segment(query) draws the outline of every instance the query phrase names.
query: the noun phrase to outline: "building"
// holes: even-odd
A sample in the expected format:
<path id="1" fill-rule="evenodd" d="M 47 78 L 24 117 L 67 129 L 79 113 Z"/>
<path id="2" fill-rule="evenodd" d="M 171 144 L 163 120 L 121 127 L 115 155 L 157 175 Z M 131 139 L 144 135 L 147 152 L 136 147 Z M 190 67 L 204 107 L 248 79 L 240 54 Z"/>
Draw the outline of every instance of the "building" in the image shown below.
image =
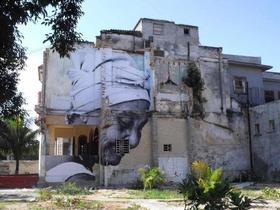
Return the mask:
<path id="1" fill-rule="evenodd" d="M 132 30 L 102 30 L 95 43 L 84 43 L 78 46 L 76 51 L 68 58 L 60 58 L 58 54 L 47 49 L 44 54 L 44 61 L 38 72 L 42 87 L 39 103 L 36 109 L 39 115 L 38 123 L 41 127 L 42 133 L 40 164 L 40 178 L 48 182 L 63 180 L 53 178 L 69 172 L 69 168 L 60 168 L 59 173 L 50 178 L 50 170 L 68 161 L 78 162 L 94 172 L 98 185 L 124 185 L 133 183 L 137 180 L 138 168 L 148 166 L 159 166 L 164 172 L 169 182 L 180 182 L 190 170 L 190 164 L 195 160 L 204 160 L 213 167 L 222 166 L 226 176 L 236 179 L 245 174 L 249 174 L 253 168 L 252 141 L 249 128 L 248 111 L 249 107 L 264 104 L 272 94 L 263 90 L 280 91 L 277 81 L 271 80 L 264 72 L 272 67 L 263 64 L 260 57 L 254 57 L 222 54 L 222 48 L 200 45 L 198 27 L 189 25 L 177 24 L 170 21 L 141 18 Z M 199 72 L 204 84 L 202 92 L 196 92 L 195 87 L 188 86 L 185 79 L 191 68 Z"/>
<path id="2" fill-rule="evenodd" d="M 279 94 L 280 74 L 273 72 L 263 72 L 263 78 L 265 103 L 258 106 L 252 107 L 250 109 L 251 132 L 252 134 L 252 145 L 254 168 L 255 172 L 260 178 L 264 180 L 275 181 L 279 181 L 280 168 L 279 155 L 280 143 L 279 145 L 280 133 L 280 100 Z"/>

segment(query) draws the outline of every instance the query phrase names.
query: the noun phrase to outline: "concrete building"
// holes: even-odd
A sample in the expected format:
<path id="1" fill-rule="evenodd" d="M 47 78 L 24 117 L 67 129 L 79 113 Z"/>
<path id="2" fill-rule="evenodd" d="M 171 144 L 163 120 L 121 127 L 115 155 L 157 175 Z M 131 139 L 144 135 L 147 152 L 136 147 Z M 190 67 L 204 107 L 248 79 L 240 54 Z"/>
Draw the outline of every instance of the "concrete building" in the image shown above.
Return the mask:
<path id="1" fill-rule="evenodd" d="M 189 25 L 177 24 L 171 21 L 149 19 L 145 18 L 139 20 L 133 30 L 103 30 L 96 38 L 96 43 L 86 43 L 79 45 L 69 58 L 60 58 L 58 54 L 47 49 L 44 54 L 44 63 L 39 68 L 39 77 L 42 82 L 42 91 L 39 95 L 41 99 L 36 109 L 39 115 L 38 123 L 41 127 L 42 133 L 40 164 L 40 180 L 50 181 L 49 171 L 68 161 L 80 163 L 95 174 L 97 183 L 102 185 L 124 185 L 134 183 L 138 177 L 138 168 L 148 166 L 158 166 L 163 170 L 169 182 L 180 182 L 189 172 L 190 164 L 195 160 L 202 160 L 214 167 L 222 166 L 226 176 L 236 179 L 242 175 L 250 172 L 253 165 L 251 136 L 248 127 L 248 107 L 265 103 L 267 99 L 264 90 L 273 90 L 277 97 L 279 84 L 262 72 L 271 68 L 271 66 L 263 65 L 260 57 L 254 57 L 222 54 L 222 47 L 209 47 L 200 44 L 198 27 Z M 191 64 L 197 67 L 204 82 L 202 96 L 204 100 L 200 100 L 200 112 L 196 112 L 194 87 L 187 86 L 184 79 L 190 70 Z M 54 181 L 66 181 L 64 167 L 55 176 L 65 177 Z"/>
<path id="2" fill-rule="evenodd" d="M 252 141 L 253 161 L 255 173 L 263 180 L 276 181 L 280 181 L 280 171 L 279 152 L 280 146 L 279 142 L 280 138 L 280 103 L 279 99 L 280 81 L 280 73 L 265 72 L 263 74 L 263 78 L 265 101 L 266 103 L 261 105 L 250 108 L 250 117 L 251 125 Z"/>

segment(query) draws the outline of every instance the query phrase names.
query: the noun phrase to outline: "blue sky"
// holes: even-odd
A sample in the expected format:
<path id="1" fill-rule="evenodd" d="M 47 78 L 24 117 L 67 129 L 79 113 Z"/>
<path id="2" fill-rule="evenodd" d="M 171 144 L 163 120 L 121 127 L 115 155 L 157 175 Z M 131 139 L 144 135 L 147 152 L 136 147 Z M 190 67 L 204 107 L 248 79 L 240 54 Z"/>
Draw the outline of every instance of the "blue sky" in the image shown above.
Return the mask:
<path id="1" fill-rule="evenodd" d="M 85 0 L 83 6 L 84 16 L 80 19 L 78 29 L 83 35 L 84 40 L 95 41 L 95 36 L 99 35 L 99 31 L 103 29 L 132 29 L 141 17 L 170 20 L 183 24 L 195 25 L 199 27 L 200 43 L 203 45 L 223 47 L 223 53 L 257 56 L 262 56 L 262 63 L 274 66 L 273 71 L 280 71 L 280 11 L 280 0 L 174 0 L 170 1 L 166 0 L 108 0 L 104 1 L 100 0 Z M 35 82 L 37 79 L 37 66 L 42 63 L 42 55 L 43 49 L 49 44 L 42 44 L 45 34 L 51 30 L 38 24 L 29 24 L 26 26 L 19 27 L 24 36 L 23 45 L 27 47 L 29 59 L 27 63 L 26 71 L 22 75 L 22 79 L 20 86 L 28 100 L 30 110 L 32 109 L 31 105 L 35 102 L 35 90 L 40 89 L 40 84 Z M 31 77 L 34 83 L 33 87 L 31 84 L 26 86 L 26 81 L 30 81 Z"/>

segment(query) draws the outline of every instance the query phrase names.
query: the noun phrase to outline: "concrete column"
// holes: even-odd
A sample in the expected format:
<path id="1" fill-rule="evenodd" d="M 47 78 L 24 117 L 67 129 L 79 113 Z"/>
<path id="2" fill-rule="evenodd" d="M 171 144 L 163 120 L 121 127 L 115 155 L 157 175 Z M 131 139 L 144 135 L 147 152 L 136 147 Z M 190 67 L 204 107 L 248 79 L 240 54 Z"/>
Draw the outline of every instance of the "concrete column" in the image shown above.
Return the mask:
<path id="1" fill-rule="evenodd" d="M 101 121 L 100 132 L 102 136 L 102 133 L 106 128 L 108 124 L 111 119 L 111 113 L 109 105 L 109 101 L 108 97 L 106 83 L 107 75 L 106 69 L 108 68 L 112 68 L 112 67 L 108 65 L 111 65 L 111 63 L 108 63 L 100 66 L 100 68 L 101 74 L 100 72 L 101 80 L 100 78 L 101 84 L 101 100 L 102 98 L 101 105 Z M 106 188 L 108 185 L 108 176 L 105 174 L 108 174 L 107 169 L 108 171 L 107 166 L 104 166 L 100 164 L 100 185 L 104 185 Z M 110 49 L 103 49 L 102 52 L 102 61 L 104 61 L 112 56 L 112 50 Z M 99 140 L 101 140 L 99 144 L 99 155 L 100 157 L 102 155 L 100 147 L 102 144 L 102 139 Z M 101 159 L 99 156 L 99 161 Z"/>
<path id="2" fill-rule="evenodd" d="M 46 168 L 46 158 L 48 149 L 47 138 L 47 130 L 45 130 L 42 132 L 41 139 L 39 145 L 39 180 L 38 185 L 41 186 L 45 184 Z"/>
<path id="3" fill-rule="evenodd" d="M 151 118 L 151 144 L 152 160 L 152 165 L 154 166 L 158 166 L 158 129 L 157 116 L 153 115 Z"/>

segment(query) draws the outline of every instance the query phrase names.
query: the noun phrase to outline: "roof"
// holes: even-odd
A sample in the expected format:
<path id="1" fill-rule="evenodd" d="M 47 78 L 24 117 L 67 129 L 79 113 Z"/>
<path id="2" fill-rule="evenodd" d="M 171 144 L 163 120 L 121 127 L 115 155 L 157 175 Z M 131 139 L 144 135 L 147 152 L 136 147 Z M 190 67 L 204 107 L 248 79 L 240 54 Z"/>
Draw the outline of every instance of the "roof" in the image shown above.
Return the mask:
<path id="1" fill-rule="evenodd" d="M 228 59 L 228 63 L 234 65 L 249 67 L 256 68 L 264 71 L 268 70 L 272 68 L 272 66 L 268 65 L 263 65 L 261 62 L 261 57 L 247 56 L 241 55 L 223 54 L 223 57 L 227 59 Z"/>
<path id="2" fill-rule="evenodd" d="M 263 74 L 263 78 L 264 80 L 275 81 L 277 80 L 279 83 L 280 79 L 280 72 L 264 72 Z"/>
<path id="3" fill-rule="evenodd" d="M 150 21 L 155 22 L 168 23 L 175 24 L 179 26 L 188 27 L 198 28 L 198 26 L 189 25 L 183 24 L 177 24 L 173 21 L 164 20 L 158 19 L 144 18 L 140 18 L 137 22 L 133 29 L 134 30 L 135 30 L 137 26 L 138 26 L 141 21 Z"/>
<path id="4" fill-rule="evenodd" d="M 130 35 L 140 37 L 144 36 L 143 35 L 142 32 L 138 31 L 130 30 L 126 30 L 114 29 L 111 29 L 107 30 L 101 30 L 100 33 L 103 34 L 101 33 L 110 34 L 115 34 Z"/>
<path id="5" fill-rule="evenodd" d="M 268 70 L 272 68 L 272 66 L 260 64 L 254 63 L 244 62 L 229 60 L 228 62 L 229 64 L 242 66 L 255 68 L 260 69 L 264 71 Z"/>

